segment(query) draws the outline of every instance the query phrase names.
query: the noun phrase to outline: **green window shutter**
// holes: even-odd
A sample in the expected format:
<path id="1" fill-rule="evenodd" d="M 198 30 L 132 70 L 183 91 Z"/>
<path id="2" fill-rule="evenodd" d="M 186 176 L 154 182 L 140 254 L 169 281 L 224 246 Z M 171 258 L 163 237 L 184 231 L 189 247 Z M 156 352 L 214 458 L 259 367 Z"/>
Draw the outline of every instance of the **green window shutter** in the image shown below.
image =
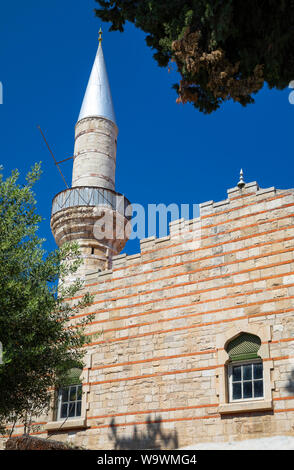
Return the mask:
<path id="1" fill-rule="evenodd" d="M 82 369 L 78 368 L 71 368 L 64 377 L 62 381 L 63 386 L 67 386 L 80 384 L 82 383 L 80 379 L 80 377 L 82 373 Z"/>
<path id="2" fill-rule="evenodd" d="M 247 333 L 243 333 L 231 341 L 228 345 L 226 349 L 227 352 L 231 361 L 238 361 L 243 360 L 254 359 L 259 358 L 258 354 L 257 354 L 261 344 L 261 340 L 258 336 Z"/>

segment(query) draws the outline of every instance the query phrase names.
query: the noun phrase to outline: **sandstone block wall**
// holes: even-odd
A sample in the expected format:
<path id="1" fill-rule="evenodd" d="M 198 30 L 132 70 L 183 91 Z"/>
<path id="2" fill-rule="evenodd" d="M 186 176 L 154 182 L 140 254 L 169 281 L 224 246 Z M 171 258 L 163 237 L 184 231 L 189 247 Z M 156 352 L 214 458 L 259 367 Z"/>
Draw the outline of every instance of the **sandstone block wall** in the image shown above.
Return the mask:
<path id="1" fill-rule="evenodd" d="M 114 258 L 112 269 L 87 280 L 87 287 L 95 296 L 94 302 L 89 308 L 89 312 L 95 312 L 95 320 L 89 328 L 88 335 L 103 332 L 89 344 L 83 381 L 85 394 L 84 414 L 86 426 L 61 432 L 55 435 L 56 440 L 70 440 L 75 444 L 95 449 L 162 448 L 176 448 L 199 442 L 236 440 L 294 433 L 294 190 L 259 189 L 256 183 L 250 183 L 241 191 L 237 188 L 228 191 L 228 199 L 217 203 L 210 201 L 201 205 L 201 217 L 193 221 L 178 221 L 171 224 L 171 235 L 162 239 L 142 239 L 140 253 L 132 256 L 121 255 Z M 262 348 L 268 349 L 269 378 L 267 382 L 273 409 L 222 414 L 219 408 L 224 395 L 222 379 L 224 375 L 224 346 L 220 342 L 235 328 L 243 331 L 258 328 L 268 332 Z M 45 424 L 38 433 L 46 436 Z M 179 238 L 177 231 L 179 227 L 185 230 Z"/>

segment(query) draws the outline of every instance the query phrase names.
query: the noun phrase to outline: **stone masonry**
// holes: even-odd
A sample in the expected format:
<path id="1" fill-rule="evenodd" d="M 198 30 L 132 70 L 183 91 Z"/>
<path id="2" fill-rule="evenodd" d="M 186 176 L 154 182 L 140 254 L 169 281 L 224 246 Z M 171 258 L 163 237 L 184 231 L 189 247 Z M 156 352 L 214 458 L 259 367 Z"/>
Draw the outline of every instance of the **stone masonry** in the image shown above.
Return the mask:
<path id="1" fill-rule="evenodd" d="M 116 153 L 118 129 L 116 125 L 108 119 L 96 117 L 79 120 L 75 129 L 75 143 L 74 154 L 75 156 L 73 168 L 72 187 L 86 186 L 95 187 L 103 187 L 114 191 L 115 187 Z"/>
<path id="2" fill-rule="evenodd" d="M 293 435 L 294 421 L 294 190 L 259 189 L 257 182 L 247 184 L 242 190 L 236 187 L 228 191 L 228 198 L 220 202 L 209 201 L 200 205 L 200 217 L 192 221 L 179 220 L 170 224 L 170 236 L 160 239 L 150 238 L 141 241 L 141 252 L 133 256 L 121 255 L 114 257 L 112 269 L 87 276 L 86 287 L 95 297 L 87 313 L 94 312 L 96 317 L 88 329 L 91 342 L 86 351 L 86 360 L 83 375 L 83 393 L 82 420 L 68 420 L 65 426 L 57 431 L 53 415 L 41 420 L 34 434 L 72 443 L 91 449 L 177 448 L 200 442 L 228 441 L 279 435 Z M 260 352 L 267 375 L 264 379 L 266 399 L 256 406 L 251 403 L 242 407 L 229 407 L 226 389 L 226 364 L 228 357 L 224 349 L 226 342 L 240 332 L 254 332 L 260 336 L 262 344 Z M 22 429 L 17 427 L 15 434 L 21 433 Z"/>

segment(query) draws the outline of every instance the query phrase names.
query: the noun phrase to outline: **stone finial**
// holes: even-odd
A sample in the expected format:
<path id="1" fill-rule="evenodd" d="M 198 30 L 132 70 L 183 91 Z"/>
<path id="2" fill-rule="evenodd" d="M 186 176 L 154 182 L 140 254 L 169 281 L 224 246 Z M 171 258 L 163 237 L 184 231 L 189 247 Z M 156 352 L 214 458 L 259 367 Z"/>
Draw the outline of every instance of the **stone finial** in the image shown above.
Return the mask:
<path id="1" fill-rule="evenodd" d="M 241 169 L 240 172 L 240 177 L 239 181 L 237 185 L 239 188 L 240 189 L 244 188 L 245 184 L 243 177 L 243 169 Z"/>

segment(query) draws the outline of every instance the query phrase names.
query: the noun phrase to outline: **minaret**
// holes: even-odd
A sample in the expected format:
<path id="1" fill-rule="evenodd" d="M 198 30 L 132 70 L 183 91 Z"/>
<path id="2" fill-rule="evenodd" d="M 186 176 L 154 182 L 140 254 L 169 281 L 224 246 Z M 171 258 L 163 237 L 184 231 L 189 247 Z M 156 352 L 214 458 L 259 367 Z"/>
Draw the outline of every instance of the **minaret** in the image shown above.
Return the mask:
<path id="1" fill-rule="evenodd" d="M 123 196 L 115 192 L 116 149 L 118 132 L 103 52 L 102 45 L 102 33 L 100 29 L 99 36 L 99 45 L 90 76 L 77 123 L 75 127 L 75 139 L 72 187 L 56 195 L 53 200 L 51 222 L 51 227 L 55 240 L 59 247 L 67 241 L 78 241 L 84 262 L 80 272 L 82 276 L 110 268 L 112 263 L 112 256 L 120 253 L 129 237 L 126 233 L 130 230 L 131 207 L 128 200 Z"/>

